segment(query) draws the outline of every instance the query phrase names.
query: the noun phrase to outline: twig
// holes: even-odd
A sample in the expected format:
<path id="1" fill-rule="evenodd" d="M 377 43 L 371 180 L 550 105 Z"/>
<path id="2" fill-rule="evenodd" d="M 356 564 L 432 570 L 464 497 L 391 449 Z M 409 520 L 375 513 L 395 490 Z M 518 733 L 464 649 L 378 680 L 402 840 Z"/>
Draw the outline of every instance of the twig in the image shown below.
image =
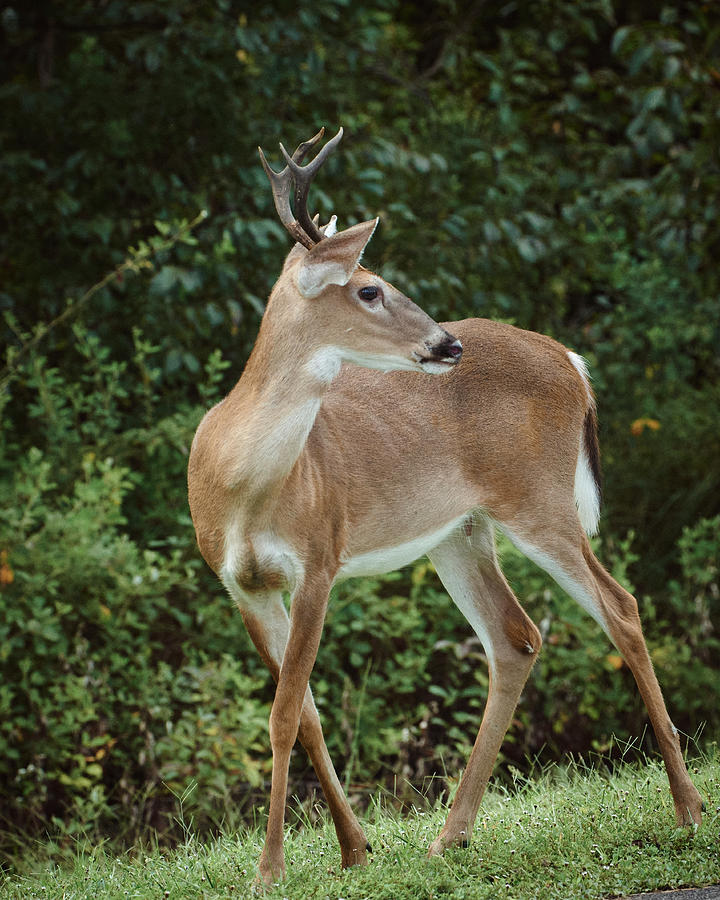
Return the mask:
<path id="1" fill-rule="evenodd" d="M 68 305 L 63 312 L 48 323 L 38 325 L 34 337 L 22 345 L 13 358 L 0 372 L 0 394 L 4 391 L 18 368 L 21 360 L 31 351 L 54 329 L 65 322 L 80 311 L 96 294 L 126 271 L 138 271 L 147 260 L 170 248 L 187 236 L 208 215 L 206 210 L 201 210 L 193 220 L 181 226 L 178 230 L 161 242 L 152 241 L 148 243 L 141 242 L 140 247 L 137 251 L 130 251 L 130 255 L 118 266 L 90 288 L 76 301 Z"/>

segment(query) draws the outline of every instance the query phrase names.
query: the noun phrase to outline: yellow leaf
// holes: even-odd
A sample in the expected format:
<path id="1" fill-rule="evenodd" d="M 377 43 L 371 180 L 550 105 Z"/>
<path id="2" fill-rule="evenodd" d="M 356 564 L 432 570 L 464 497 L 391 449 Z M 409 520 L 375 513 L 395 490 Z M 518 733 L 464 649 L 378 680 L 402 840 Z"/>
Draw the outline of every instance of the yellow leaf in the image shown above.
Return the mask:
<path id="1" fill-rule="evenodd" d="M 8 585 L 14 582 L 14 573 L 8 562 L 8 551 L 4 549 L 0 551 L 0 586 Z"/>
<path id="2" fill-rule="evenodd" d="M 657 431 L 660 429 L 661 425 L 659 421 L 655 419 L 644 417 L 632 421 L 630 428 L 631 433 L 635 436 L 639 436 L 646 428 L 652 431 Z"/>
<path id="3" fill-rule="evenodd" d="M 622 657 L 618 655 L 614 654 L 610 654 L 605 657 L 607 661 L 613 669 L 618 670 L 624 665 L 624 661 Z"/>

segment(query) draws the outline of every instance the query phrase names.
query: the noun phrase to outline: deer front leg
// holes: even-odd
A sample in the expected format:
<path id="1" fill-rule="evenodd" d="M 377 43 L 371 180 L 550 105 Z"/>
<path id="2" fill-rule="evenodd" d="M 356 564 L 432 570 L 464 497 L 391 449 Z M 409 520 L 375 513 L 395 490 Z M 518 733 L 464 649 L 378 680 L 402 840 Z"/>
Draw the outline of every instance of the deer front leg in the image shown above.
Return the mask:
<path id="1" fill-rule="evenodd" d="M 520 695 L 541 646 L 541 638 L 538 630 L 520 606 L 497 565 L 492 528 L 488 522 L 469 522 L 463 534 L 452 536 L 429 554 L 438 574 L 451 597 L 470 623 L 483 644 L 487 655 L 490 675 L 489 695 L 479 731 L 445 825 L 429 849 L 429 856 L 441 854 L 448 846 L 469 844 L 477 812 Z"/>
<path id="2" fill-rule="evenodd" d="M 351 808 L 335 770 L 326 745 L 319 716 L 310 689 L 308 685 L 303 704 L 298 733 L 299 739 L 307 752 L 322 787 L 335 827 L 340 847 L 343 867 L 367 863 L 367 852 L 370 848 L 363 830 Z M 238 601 L 246 627 L 257 649 L 277 684 L 280 670 L 287 643 L 290 623 L 279 591 L 272 591 L 258 601 L 243 604 L 241 597 Z"/>
<path id="3" fill-rule="evenodd" d="M 306 582 L 297 589 L 292 601 L 289 634 L 278 676 L 276 692 L 270 716 L 270 736 L 273 758 L 270 805 L 265 843 L 259 862 L 259 876 L 267 886 L 285 877 L 283 834 L 290 756 L 298 733 L 301 715 L 311 672 L 315 662 L 328 601 L 330 583 Z"/>

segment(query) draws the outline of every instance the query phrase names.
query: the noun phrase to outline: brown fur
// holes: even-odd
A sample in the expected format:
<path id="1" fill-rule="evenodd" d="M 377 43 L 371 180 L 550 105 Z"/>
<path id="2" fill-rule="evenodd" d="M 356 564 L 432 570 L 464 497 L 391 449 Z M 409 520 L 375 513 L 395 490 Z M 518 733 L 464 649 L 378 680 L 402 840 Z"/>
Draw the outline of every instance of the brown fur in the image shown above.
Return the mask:
<path id="1" fill-rule="evenodd" d="M 505 633 L 509 641 L 516 650 L 531 654 L 539 653 L 541 641 L 538 629 L 522 610 L 518 608 L 512 608 L 506 612 L 503 625 Z"/>

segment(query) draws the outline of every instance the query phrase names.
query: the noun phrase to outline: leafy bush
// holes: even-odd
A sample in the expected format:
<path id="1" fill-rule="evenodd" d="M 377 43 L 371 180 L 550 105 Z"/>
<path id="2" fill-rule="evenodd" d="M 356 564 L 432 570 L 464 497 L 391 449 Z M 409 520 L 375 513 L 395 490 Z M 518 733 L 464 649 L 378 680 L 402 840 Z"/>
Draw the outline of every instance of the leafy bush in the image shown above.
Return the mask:
<path id="1" fill-rule="evenodd" d="M 167 504 L 173 484 L 182 479 L 190 438 L 201 408 L 188 403 L 170 417 L 153 420 L 152 378 L 138 378 L 131 395 L 117 379 L 124 367 L 80 327 L 74 329 L 80 365 L 70 378 L 36 357 L 27 362 L 23 381 L 30 423 L 43 423 L 48 440 L 21 453 L 6 417 L 2 430 L 0 560 L 0 770 L 6 825 L 101 832 L 114 822 L 131 835 L 148 826 L 170 830 L 179 798 L 200 825 L 231 819 L 265 793 L 271 764 L 267 723 L 272 687 L 236 612 L 198 558 L 185 503 Z M 422 561 L 402 573 L 350 582 L 335 590 L 312 683 L 332 754 L 348 786 L 388 784 L 400 798 L 415 784 L 435 793 L 445 787 L 432 776 L 458 774 L 473 742 L 488 693 L 487 669 L 481 645 L 445 594 L 430 564 Z M 503 543 L 502 554 L 507 575 L 543 633 L 546 646 L 532 675 L 502 753 L 505 760 L 524 768 L 528 755 L 609 750 L 613 738 L 639 740 L 643 710 L 630 674 L 599 628 L 534 566 Z M 717 711 L 706 703 L 716 678 L 719 532 L 717 516 L 686 530 L 679 544 L 680 576 L 670 584 L 669 604 L 643 603 L 649 642 L 677 724 L 691 734 L 705 722 L 711 734 L 718 726 Z M 143 505 L 153 538 L 143 547 L 132 535 L 124 509 L 140 488 L 128 462 L 144 458 Z M 613 573 L 624 582 L 637 559 L 630 542 L 607 541 L 604 551 Z M 216 353 L 209 359 L 201 392 L 206 402 L 214 396 L 224 363 Z M 137 335 L 133 364 L 152 373 L 153 349 Z M 117 433 L 127 409 L 145 409 L 146 424 Z M 304 754 L 296 754 L 294 771 L 299 794 L 309 776 Z M 682 616 L 682 638 L 674 623 Z"/>
<path id="2" fill-rule="evenodd" d="M 152 386 L 139 377 L 132 396 L 117 378 L 124 369 L 80 327 L 75 331 L 82 368 L 70 378 L 37 357 L 27 365 L 28 419 L 44 426 L 44 445 L 20 452 L 6 418 L 2 433 L 0 528 L 2 599 L 0 606 L 0 743 L 0 770 L 5 816 L 30 828 L 55 816 L 58 821 L 74 817 L 88 828 L 106 826 L 109 814 L 124 818 L 124 827 L 141 826 L 149 810 L 160 827 L 157 812 L 168 806 L 169 792 L 189 773 L 205 796 L 206 811 L 226 799 L 228 783 L 242 770 L 244 783 L 257 784 L 267 767 L 266 753 L 253 763 L 259 733 L 266 730 L 267 708 L 255 700 L 260 684 L 228 654 L 248 644 L 226 598 L 200 602 L 199 561 L 187 512 L 167 505 L 167 484 L 183 480 L 186 450 L 201 409 L 189 405 L 174 417 L 117 433 L 129 402 L 134 410 L 153 407 Z M 163 504 L 162 519 L 173 531 L 143 547 L 129 536 L 124 507 L 138 485 L 127 462 L 136 459 L 141 446 L 158 478 L 147 480 L 146 503 Z M 208 366 L 208 382 L 211 386 L 221 362 L 216 356 Z M 145 364 L 146 345 L 133 362 Z"/>
<path id="3" fill-rule="evenodd" d="M 204 823 L 214 822 L 265 788 L 270 756 L 265 722 L 273 690 L 235 612 L 196 552 L 185 497 L 186 454 L 199 416 L 238 378 L 286 247 L 254 146 L 301 140 L 322 123 L 347 129 L 341 155 L 329 161 L 313 200 L 324 217 L 337 209 L 342 226 L 380 213 L 383 225 L 370 248 L 369 262 L 441 320 L 481 314 L 553 334 L 589 357 L 599 401 L 607 490 L 601 556 L 625 580 L 633 580 L 670 710 L 681 730 L 716 736 L 718 497 L 720 493 L 720 312 L 717 28 L 710 3 L 613 5 L 599 0 L 420 6 L 390 0 L 369 4 L 300 0 L 289 10 L 258 7 L 250 18 L 233 0 L 191 4 L 184 0 L 93 3 L 58 0 L 49 17 L 41 4 L 10 4 L 2 12 L 0 180 L 3 195 L 0 282 L 4 360 L 0 383 L 0 798 L 7 830 L 88 829 L 134 834 L 149 823 L 163 830 L 176 808 L 175 794 Z M 313 681 L 332 754 L 348 784 L 420 782 L 433 772 L 457 772 L 474 737 L 488 687 L 482 650 L 424 562 L 398 575 L 340 586 L 333 599 Z M 508 576 L 546 639 L 503 752 L 516 767 L 537 753 L 586 752 L 639 733 L 643 711 L 629 673 L 598 628 L 529 563 L 504 547 Z M 308 781 L 304 757 L 295 755 L 295 785 Z"/>

